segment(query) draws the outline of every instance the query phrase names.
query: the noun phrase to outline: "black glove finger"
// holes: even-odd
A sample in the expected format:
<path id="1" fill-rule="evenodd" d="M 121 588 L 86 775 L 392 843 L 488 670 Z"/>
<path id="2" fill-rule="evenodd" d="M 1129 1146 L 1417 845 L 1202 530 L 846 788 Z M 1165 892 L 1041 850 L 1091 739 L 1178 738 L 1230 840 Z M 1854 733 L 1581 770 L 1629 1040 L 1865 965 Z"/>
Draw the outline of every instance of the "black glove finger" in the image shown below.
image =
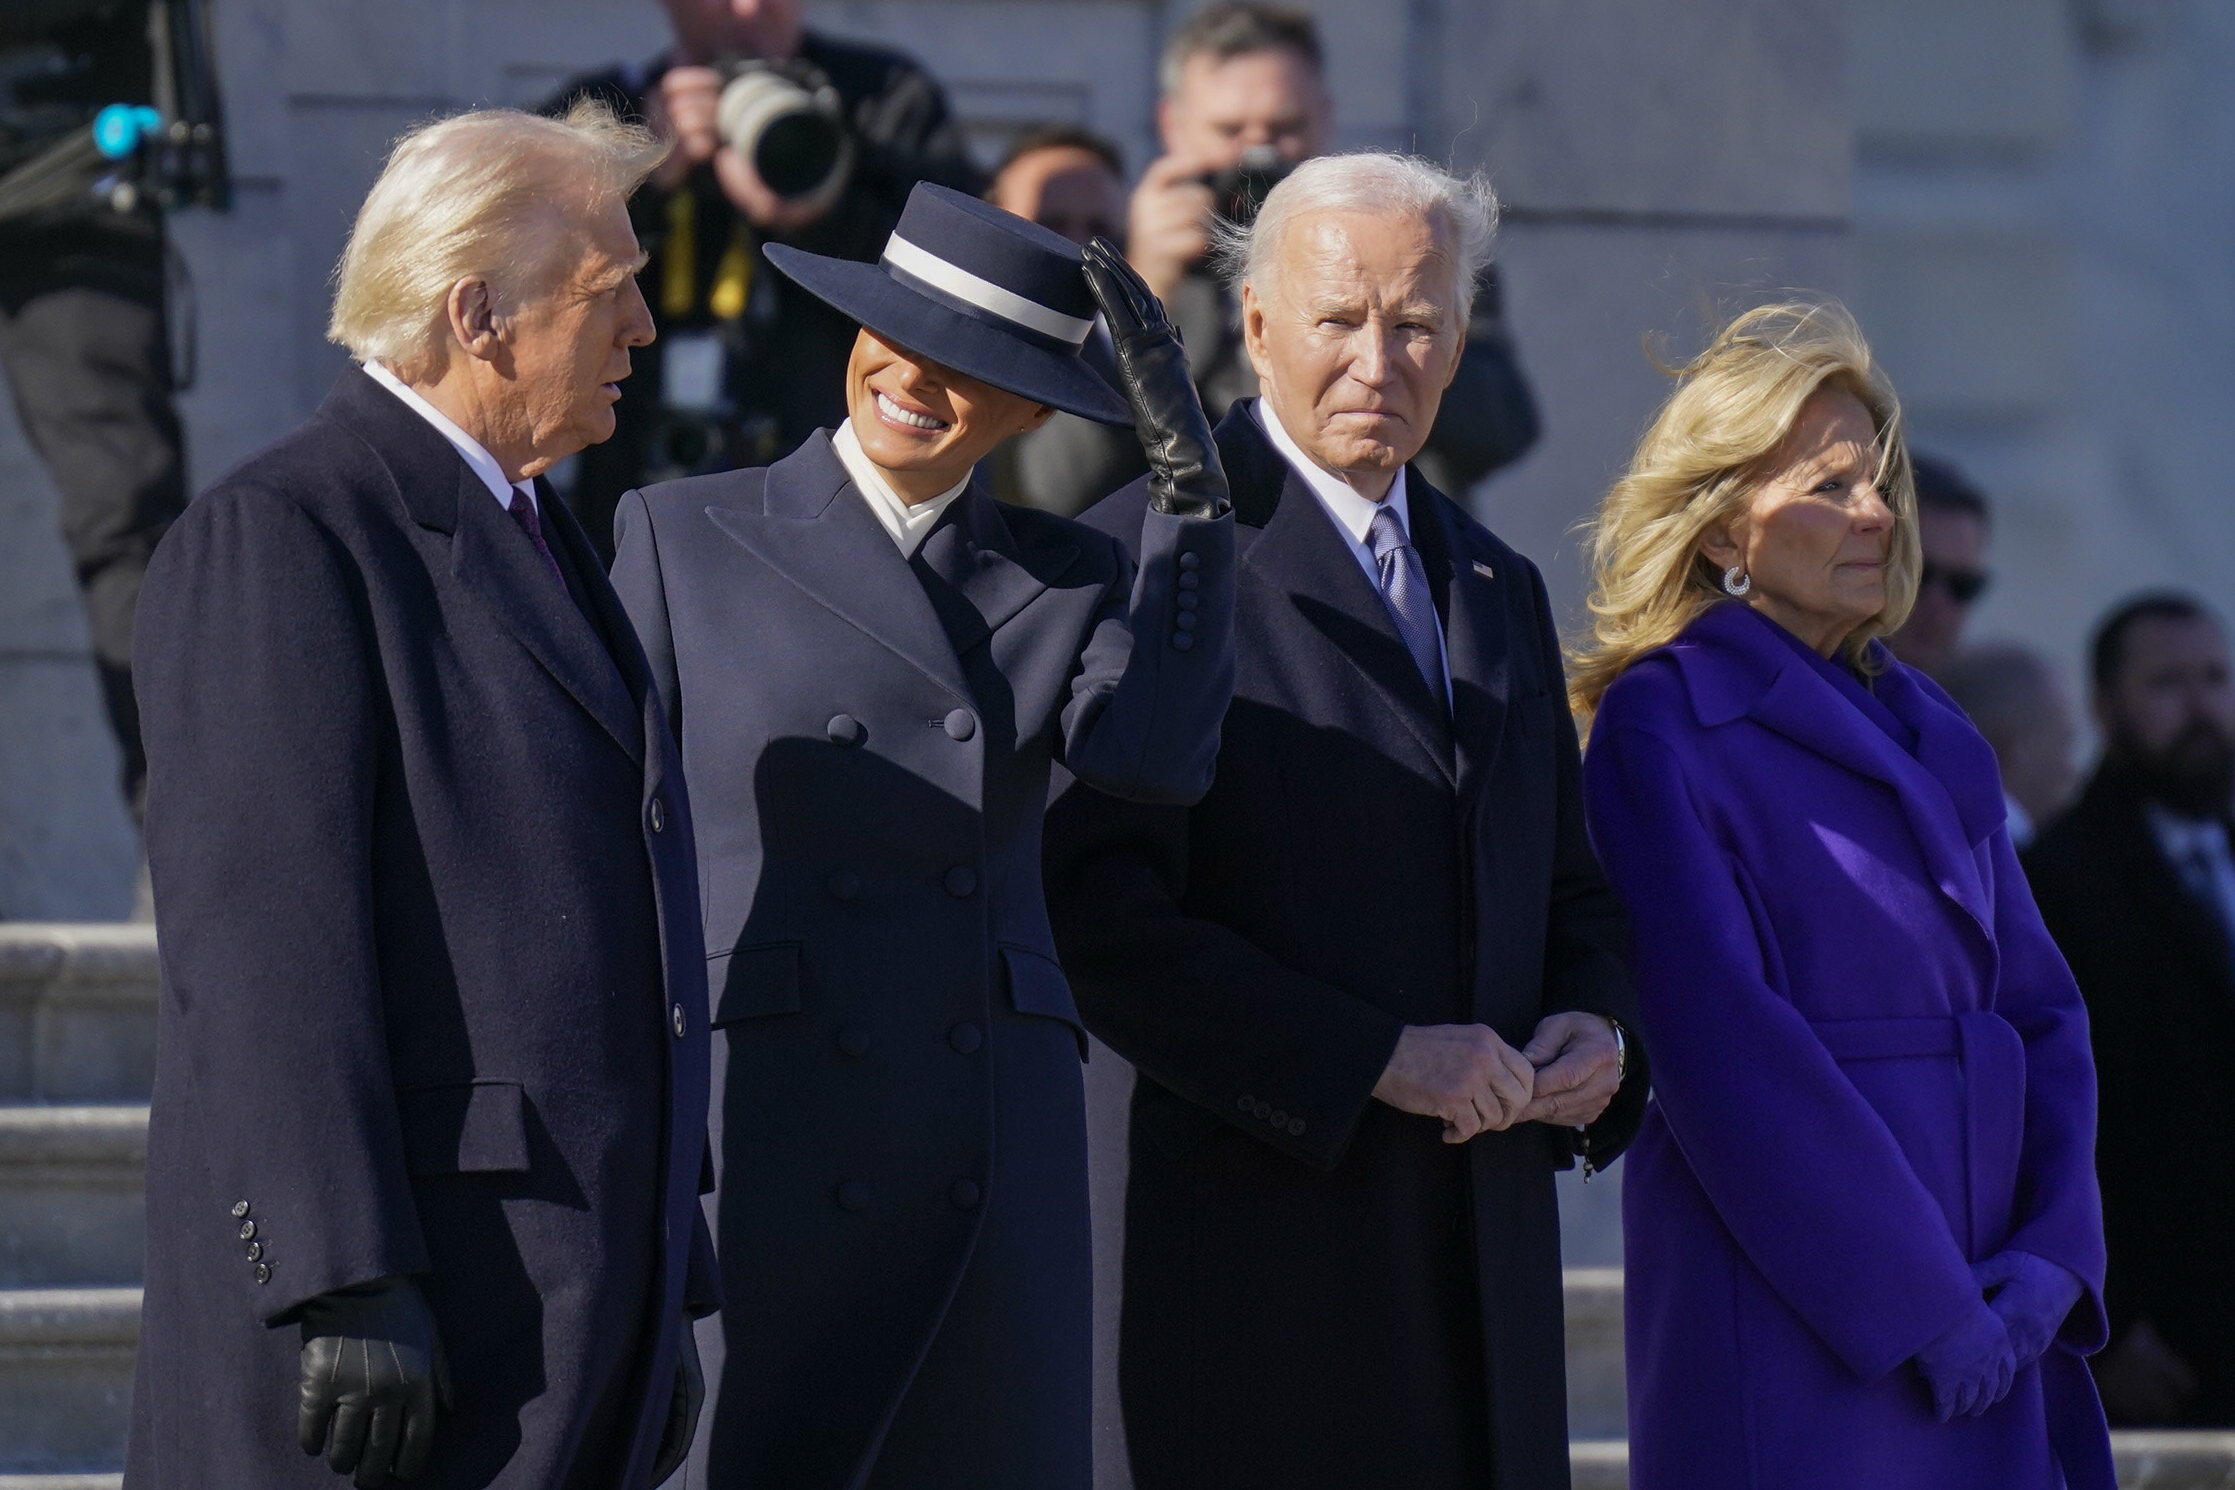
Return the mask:
<path id="1" fill-rule="evenodd" d="M 416 1480 L 423 1472 L 431 1451 L 438 1415 L 437 1398 L 440 1393 L 441 1370 L 438 1355 L 438 1374 L 436 1383 L 422 1383 L 414 1392 L 407 1408 L 394 1463 L 394 1477 L 400 1480 Z M 446 1399 L 441 1407 L 446 1411 L 450 1405 Z"/>
<path id="2" fill-rule="evenodd" d="M 326 1462 L 336 1474 L 350 1475 L 356 1470 L 362 1458 L 370 1425 L 370 1408 L 364 1398 L 352 1395 L 341 1400 L 334 1411 L 326 1451 Z"/>
<path id="3" fill-rule="evenodd" d="M 1121 251 L 1108 238 L 1096 237 L 1082 253 L 1089 286 L 1110 325 L 1114 336 L 1122 340 L 1123 333 L 1161 329 L 1168 322 L 1162 304 L 1124 257 Z"/>
<path id="4" fill-rule="evenodd" d="M 298 1415 L 298 1445 L 306 1455 L 317 1456 L 325 1450 L 336 1398 L 334 1374 L 339 1342 L 329 1338 L 317 1338 L 305 1345 L 301 1353 L 300 1401 Z"/>
<path id="5" fill-rule="evenodd" d="M 353 1476 L 353 1483 L 361 1490 L 373 1490 L 387 1482 L 393 1468 L 404 1416 L 404 1403 L 390 1399 L 372 1409 L 364 1449 Z"/>

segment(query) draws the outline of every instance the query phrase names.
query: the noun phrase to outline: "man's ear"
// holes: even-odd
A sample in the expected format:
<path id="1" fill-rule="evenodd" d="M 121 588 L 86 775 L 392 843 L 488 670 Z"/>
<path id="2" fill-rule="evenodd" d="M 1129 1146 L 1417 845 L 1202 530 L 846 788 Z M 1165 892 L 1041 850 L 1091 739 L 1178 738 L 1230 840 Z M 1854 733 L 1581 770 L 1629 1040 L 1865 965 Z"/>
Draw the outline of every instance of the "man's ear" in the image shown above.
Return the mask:
<path id="1" fill-rule="evenodd" d="M 445 302 L 446 318 L 452 338 L 470 355 L 484 361 L 494 361 L 500 349 L 501 334 L 492 291 L 487 281 L 479 276 L 469 276 L 458 281 L 451 288 Z"/>
<path id="2" fill-rule="evenodd" d="M 1244 281 L 1241 292 L 1241 326 L 1246 353 L 1261 382 L 1268 380 L 1268 359 L 1264 353 L 1265 307 L 1254 283 Z"/>

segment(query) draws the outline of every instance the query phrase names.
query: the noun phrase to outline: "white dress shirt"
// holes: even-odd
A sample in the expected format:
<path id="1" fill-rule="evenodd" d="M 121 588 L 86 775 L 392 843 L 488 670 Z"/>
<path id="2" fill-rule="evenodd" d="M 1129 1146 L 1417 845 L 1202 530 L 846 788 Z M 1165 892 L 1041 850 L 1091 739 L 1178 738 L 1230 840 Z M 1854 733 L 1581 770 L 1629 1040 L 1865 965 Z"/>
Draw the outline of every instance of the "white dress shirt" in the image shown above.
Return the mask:
<path id="1" fill-rule="evenodd" d="M 2145 810 L 2158 845 L 2185 884 L 2214 910 L 2225 933 L 2235 939 L 2235 856 L 2231 854 L 2226 828 L 2220 820 L 2182 817 L 2152 802 Z"/>
<path id="2" fill-rule="evenodd" d="M 1341 478 L 1315 463 L 1292 438 L 1262 396 L 1252 402 L 1252 412 L 1278 452 L 1303 479 L 1350 548 L 1378 596 L 1382 592 L 1380 565 L 1368 538 L 1374 516 L 1385 507 L 1393 513 L 1401 530 L 1411 542 L 1406 468 L 1400 466 L 1386 496 L 1379 502 L 1363 497 Z M 1448 648 L 1439 630 L 1437 640 L 1447 704 L 1452 700 Z"/>
<path id="3" fill-rule="evenodd" d="M 915 504 L 906 503 L 891 487 L 863 451 L 848 419 L 843 421 L 831 437 L 832 445 L 852 482 L 882 526 L 894 540 L 904 559 L 911 559 L 946 508 L 968 488 L 970 475 L 939 495 Z"/>
<path id="4" fill-rule="evenodd" d="M 398 398 L 452 444 L 502 507 L 510 510 L 512 493 L 516 491 L 525 496 L 531 509 L 538 510 L 532 481 L 507 482 L 500 464 L 488 451 L 421 395 L 411 388 L 377 360 L 368 359 L 362 364 L 365 372 Z"/>

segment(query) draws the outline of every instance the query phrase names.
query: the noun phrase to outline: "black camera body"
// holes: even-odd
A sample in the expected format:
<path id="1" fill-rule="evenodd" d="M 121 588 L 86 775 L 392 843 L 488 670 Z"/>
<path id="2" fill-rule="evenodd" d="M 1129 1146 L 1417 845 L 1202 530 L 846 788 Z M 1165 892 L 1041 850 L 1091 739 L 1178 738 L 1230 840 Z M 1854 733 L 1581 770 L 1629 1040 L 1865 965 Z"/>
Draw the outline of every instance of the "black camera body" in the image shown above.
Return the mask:
<path id="1" fill-rule="evenodd" d="M 1273 188 L 1294 171 L 1298 163 L 1268 145 L 1251 146 L 1234 166 L 1201 178 L 1213 193 L 1215 211 L 1219 217 L 1238 227 L 1246 227 L 1253 222 Z"/>

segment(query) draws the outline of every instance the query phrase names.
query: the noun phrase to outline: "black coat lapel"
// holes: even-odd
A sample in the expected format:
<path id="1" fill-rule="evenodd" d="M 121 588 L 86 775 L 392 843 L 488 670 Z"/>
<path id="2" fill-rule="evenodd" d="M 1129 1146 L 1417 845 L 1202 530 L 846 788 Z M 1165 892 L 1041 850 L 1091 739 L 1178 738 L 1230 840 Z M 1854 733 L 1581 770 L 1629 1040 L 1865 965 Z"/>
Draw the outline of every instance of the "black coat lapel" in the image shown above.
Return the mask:
<path id="1" fill-rule="evenodd" d="M 827 609 L 905 659 L 966 704 L 975 702 L 944 624 L 909 563 L 848 478 L 825 432 L 818 431 L 798 450 L 768 468 L 762 510 L 709 505 L 708 517 L 738 544 Z"/>
<path id="2" fill-rule="evenodd" d="M 1261 490 L 1248 493 L 1249 509 L 1266 514 L 1263 533 L 1241 560 L 1286 594 L 1291 605 L 1378 690 L 1445 779 L 1457 784 L 1448 725 L 1373 582 L 1369 581 L 1335 521 L 1301 477 L 1272 448 L 1245 409 L 1238 407 L 1226 424 L 1247 420 L 1254 441 L 1273 457 L 1271 465 L 1251 464 L 1259 483 L 1281 479 L 1279 494 L 1269 501 Z M 1416 525 L 1420 519 L 1416 508 L 1409 514 Z M 1238 515 L 1246 504 L 1236 501 Z"/>
<path id="3" fill-rule="evenodd" d="M 2115 880 L 2125 885 L 2138 915 L 2157 921 L 2160 932 L 2183 948 L 2222 983 L 2235 978 L 2235 953 L 2214 911 L 2193 892 L 2165 856 L 2152 829 L 2144 802 L 2123 784 L 2106 778 L 2100 770 L 2075 811 L 2091 816 Z"/>
<path id="4" fill-rule="evenodd" d="M 419 525 L 450 536 L 452 574 L 581 706 L 599 722 L 634 761 L 643 762 L 643 724 L 611 651 L 561 582 L 508 513 L 439 431 L 354 365 L 341 376 L 319 413 L 355 433 L 389 469 L 405 508 Z M 540 506 L 546 525 L 562 525 L 581 536 L 555 500 Z"/>
<path id="5" fill-rule="evenodd" d="M 1471 792 L 1487 780 L 1496 760 L 1511 701 L 1511 615 L 1502 586 L 1516 577 L 1497 574 L 1498 554 L 1475 545 L 1473 537 L 1442 495 L 1412 471 L 1408 475 L 1411 529 L 1444 619 L 1447 658 L 1452 680 L 1452 738 L 1461 790 Z"/>

